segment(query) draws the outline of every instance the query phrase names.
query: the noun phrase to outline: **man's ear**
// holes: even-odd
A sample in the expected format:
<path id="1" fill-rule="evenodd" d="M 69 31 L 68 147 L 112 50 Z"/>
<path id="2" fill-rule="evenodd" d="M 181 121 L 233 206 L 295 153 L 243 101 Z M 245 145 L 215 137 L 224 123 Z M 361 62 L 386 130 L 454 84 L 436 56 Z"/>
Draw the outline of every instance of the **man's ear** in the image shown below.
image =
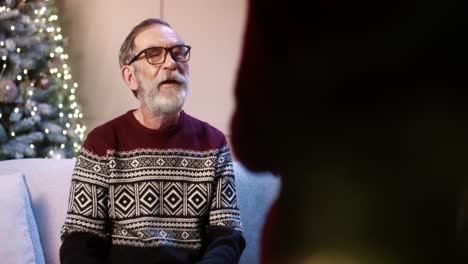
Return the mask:
<path id="1" fill-rule="evenodd" d="M 135 72 L 134 68 L 129 65 L 125 65 L 121 67 L 121 74 L 124 81 L 127 86 L 133 91 L 137 91 L 138 89 L 138 84 L 136 79 Z"/>

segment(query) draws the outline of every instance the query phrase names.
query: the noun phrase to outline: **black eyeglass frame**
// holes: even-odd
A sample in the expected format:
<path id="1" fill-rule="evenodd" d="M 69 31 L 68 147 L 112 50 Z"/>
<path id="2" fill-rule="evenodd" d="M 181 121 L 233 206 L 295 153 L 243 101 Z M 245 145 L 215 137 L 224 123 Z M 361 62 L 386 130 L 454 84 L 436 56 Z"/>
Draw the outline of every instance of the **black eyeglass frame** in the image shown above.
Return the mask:
<path id="1" fill-rule="evenodd" d="M 165 61 L 168 53 L 169 53 L 172 59 L 177 62 L 185 62 L 189 61 L 190 57 L 191 46 L 187 45 L 184 45 L 180 44 L 182 45 L 177 45 L 170 47 L 167 48 L 163 47 L 159 47 L 155 46 L 144 49 L 137 53 L 127 64 L 128 65 L 138 60 L 141 55 L 141 54 L 145 53 L 145 57 L 148 63 L 152 65 L 156 65 L 163 64 Z M 164 58 L 162 62 L 156 63 L 151 63 L 148 57 L 147 52 L 149 50 L 153 49 L 156 48 L 160 48 L 164 50 Z M 183 47 L 187 48 L 187 59 L 182 61 L 177 59 L 173 57 L 172 52 L 173 48 Z"/>

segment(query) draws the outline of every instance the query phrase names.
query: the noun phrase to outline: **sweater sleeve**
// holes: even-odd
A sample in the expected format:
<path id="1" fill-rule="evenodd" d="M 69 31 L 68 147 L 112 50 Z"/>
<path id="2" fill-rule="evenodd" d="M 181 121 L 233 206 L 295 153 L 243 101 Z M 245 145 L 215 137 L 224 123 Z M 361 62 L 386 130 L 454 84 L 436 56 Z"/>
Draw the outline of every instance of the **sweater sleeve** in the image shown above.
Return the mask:
<path id="1" fill-rule="evenodd" d="M 67 213 L 64 225 L 62 227 L 61 234 L 62 244 L 60 250 L 60 260 L 62 264 L 86 263 L 90 264 L 105 263 L 107 258 L 109 240 L 108 229 L 107 203 L 108 197 L 108 163 L 105 157 L 94 153 L 93 148 L 88 142 L 89 135 L 77 159 L 72 177 Z"/>
<path id="2" fill-rule="evenodd" d="M 206 228 L 205 241 L 204 240 L 205 249 L 204 253 L 199 263 L 238 263 L 240 257 L 245 247 L 245 241 L 242 232 L 242 228 L 239 209 L 237 203 L 234 173 L 232 163 L 229 147 L 226 144 L 220 151 L 216 159 L 215 174 L 215 179 L 213 187 L 213 193 L 209 215 L 209 223 Z"/>

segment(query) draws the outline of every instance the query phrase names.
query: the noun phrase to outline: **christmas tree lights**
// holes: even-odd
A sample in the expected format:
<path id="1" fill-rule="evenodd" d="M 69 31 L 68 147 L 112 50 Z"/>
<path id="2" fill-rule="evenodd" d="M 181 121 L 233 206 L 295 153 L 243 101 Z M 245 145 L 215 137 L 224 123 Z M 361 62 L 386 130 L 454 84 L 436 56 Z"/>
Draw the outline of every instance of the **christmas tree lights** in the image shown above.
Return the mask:
<path id="1" fill-rule="evenodd" d="M 72 80 L 71 70 L 67 61 L 69 56 L 65 53 L 66 39 L 62 34 L 56 9 L 52 0 L 0 0 L 0 160 L 38 157 L 49 158 L 67 158 L 75 156 L 79 150 L 85 136 L 86 128 L 82 121 L 83 117 L 76 95 L 78 84 Z"/>

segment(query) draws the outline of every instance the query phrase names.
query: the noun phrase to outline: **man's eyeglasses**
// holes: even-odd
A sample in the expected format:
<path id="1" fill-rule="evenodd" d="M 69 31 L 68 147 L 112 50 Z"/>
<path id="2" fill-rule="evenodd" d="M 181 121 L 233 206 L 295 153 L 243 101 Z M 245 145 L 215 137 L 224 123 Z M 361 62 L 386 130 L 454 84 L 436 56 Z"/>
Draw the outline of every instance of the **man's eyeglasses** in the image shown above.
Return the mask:
<path id="1" fill-rule="evenodd" d="M 167 53 L 169 52 L 173 60 L 177 62 L 187 62 L 190 58 L 190 53 L 191 47 L 187 45 L 176 45 L 168 48 L 160 47 L 153 47 L 147 48 L 141 51 L 134 56 L 128 63 L 128 65 L 139 59 L 140 55 L 144 53 L 148 63 L 152 65 L 156 65 L 164 63 L 166 59 Z"/>

